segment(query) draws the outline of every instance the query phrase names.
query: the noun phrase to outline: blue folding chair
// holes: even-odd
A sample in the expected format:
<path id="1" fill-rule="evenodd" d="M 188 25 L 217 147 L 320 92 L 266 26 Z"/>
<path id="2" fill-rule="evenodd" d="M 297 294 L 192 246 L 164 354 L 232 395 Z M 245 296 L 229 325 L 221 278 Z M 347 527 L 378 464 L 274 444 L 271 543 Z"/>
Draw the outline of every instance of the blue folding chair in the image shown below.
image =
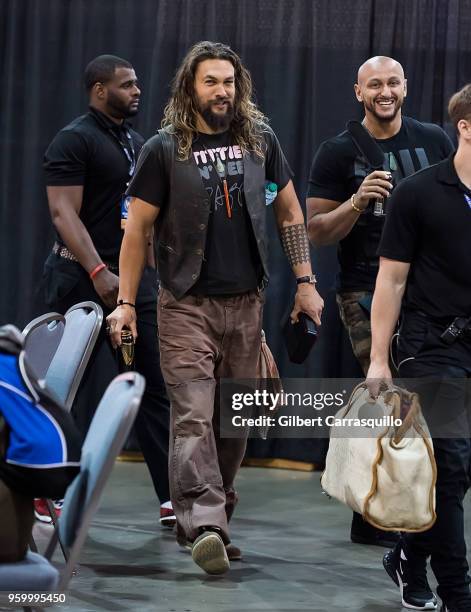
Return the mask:
<path id="1" fill-rule="evenodd" d="M 76 566 L 92 520 L 97 510 L 103 491 L 116 459 L 124 444 L 137 414 L 145 387 L 145 378 L 134 372 L 127 372 L 116 377 L 109 385 L 96 411 L 83 445 L 80 471 L 67 491 L 58 527 L 49 543 L 44 556 L 29 552 L 24 560 L 16 563 L 0 564 L 0 591 L 18 592 L 23 591 L 65 591 Z M 59 535 L 68 553 L 68 559 L 63 571 L 59 573 L 50 562 L 58 542 Z"/>

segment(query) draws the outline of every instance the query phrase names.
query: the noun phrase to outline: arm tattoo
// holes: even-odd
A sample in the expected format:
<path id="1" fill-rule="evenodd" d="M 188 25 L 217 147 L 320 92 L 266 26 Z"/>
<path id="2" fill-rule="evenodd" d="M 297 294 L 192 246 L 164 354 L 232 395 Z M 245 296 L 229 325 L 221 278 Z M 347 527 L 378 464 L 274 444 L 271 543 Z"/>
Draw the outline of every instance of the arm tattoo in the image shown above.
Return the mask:
<path id="1" fill-rule="evenodd" d="M 284 226 L 280 231 L 283 249 L 291 266 L 292 267 L 298 264 L 310 262 L 310 258 L 309 243 L 306 228 L 304 224 L 295 224 L 297 225 Z"/>

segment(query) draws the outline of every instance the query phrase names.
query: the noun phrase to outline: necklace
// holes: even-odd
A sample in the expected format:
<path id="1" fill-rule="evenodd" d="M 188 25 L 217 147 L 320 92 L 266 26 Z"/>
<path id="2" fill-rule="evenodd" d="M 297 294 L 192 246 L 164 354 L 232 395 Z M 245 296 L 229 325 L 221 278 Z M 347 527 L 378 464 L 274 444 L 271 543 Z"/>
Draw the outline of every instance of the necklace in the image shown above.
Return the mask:
<path id="1" fill-rule="evenodd" d="M 205 144 L 202 142 L 203 147 L 208 159 L 215 171 L 221 181 L 221 174 L 223 175 L 222 182 L 224 196 L 227 216 L 230 220 L 232 217 L 232 210 L 230 204 L 229 193 L 227 181 L 227 165 L 221 159 L 218 153 L 212 153 L 216 160 L 215 164 Z"/>

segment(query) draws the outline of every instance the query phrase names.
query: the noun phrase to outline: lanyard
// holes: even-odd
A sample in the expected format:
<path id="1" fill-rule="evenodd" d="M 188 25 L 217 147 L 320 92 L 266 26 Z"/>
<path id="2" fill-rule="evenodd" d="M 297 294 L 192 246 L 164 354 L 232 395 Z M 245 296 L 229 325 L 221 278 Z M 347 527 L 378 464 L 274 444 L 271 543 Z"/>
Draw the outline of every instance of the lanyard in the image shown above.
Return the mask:
<path id="1" fill-rule="evenodd" d="M 108 130 L 111 135 L 115 138 L 124 152 L 129 163 L 129 176 L 132 176 L 134 173 L 136 165 L 136 161 L 135 150 L 131 135 L 128 129 L 125 130 L 125 135 L 128 142 L 129 148 L 126 145 L 118 136 L 114 129 L 110 127 Z"/>
<path id="2" fill-rule="evenodd" d="M 129 150 L 128 148 L 115 131 L 104 118 L 102 113 L 93 107 L 90 107 L 90 113 L 100 125 L 108 131 L 113 138 L 117 141 L 124 152 L 129 164 L 129 176 L 131 177 L 134 173 L 136 165 L 136 160 L 135 149 L 130 132 L 127 128 L 124 130 L 128 145 L 129 145 Z"/>

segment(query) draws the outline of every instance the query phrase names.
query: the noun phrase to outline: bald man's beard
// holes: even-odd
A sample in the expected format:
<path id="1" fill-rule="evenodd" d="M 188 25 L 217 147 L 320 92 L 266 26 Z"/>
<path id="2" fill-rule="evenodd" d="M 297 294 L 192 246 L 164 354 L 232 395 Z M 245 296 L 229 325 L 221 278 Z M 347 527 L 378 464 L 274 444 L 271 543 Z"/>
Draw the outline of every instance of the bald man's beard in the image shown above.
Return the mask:
<path id="1" fill-rule="evenodd" d="M 378 122 L 387 124 L 392 122 L 397 116 L 401 109 L 403 104 L 403 100 L 395 100 L 394 111 L 391 115 L 385 116 L 377 113 L 375 105 L 375 101 L 371 102 L 363 102 L 366 109 L 376 118 Z"/>

